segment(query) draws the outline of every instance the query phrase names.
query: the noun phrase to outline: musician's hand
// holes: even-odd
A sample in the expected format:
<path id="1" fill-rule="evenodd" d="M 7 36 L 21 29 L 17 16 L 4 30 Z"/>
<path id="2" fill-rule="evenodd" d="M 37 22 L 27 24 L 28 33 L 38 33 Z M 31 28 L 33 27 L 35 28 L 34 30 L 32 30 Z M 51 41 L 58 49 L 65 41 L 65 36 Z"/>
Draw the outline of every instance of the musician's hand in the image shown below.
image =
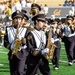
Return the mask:
<path id="1" fill-rule="evenodd" d="M 35 56 L 39 55 L 41 50 L 39 48 L 35 48 L 35 50 L 31 53 Z"/>
<path id="2" fill-rule="evenodd" d="M 37 51 L 42 51 L 38 48 L 34 49 Z"/>
<path id="3" fill-rule="evenodd" d="M 51 37 L 51 42 L 54 43 L 54 39 L 52 38 Z"/>
<path id="4" fill-rule="evenodd" d="M 41 53 L 42 54 L 48 53 L 49 52 L 49 48 L 46 48 L 42 50 Z"/>

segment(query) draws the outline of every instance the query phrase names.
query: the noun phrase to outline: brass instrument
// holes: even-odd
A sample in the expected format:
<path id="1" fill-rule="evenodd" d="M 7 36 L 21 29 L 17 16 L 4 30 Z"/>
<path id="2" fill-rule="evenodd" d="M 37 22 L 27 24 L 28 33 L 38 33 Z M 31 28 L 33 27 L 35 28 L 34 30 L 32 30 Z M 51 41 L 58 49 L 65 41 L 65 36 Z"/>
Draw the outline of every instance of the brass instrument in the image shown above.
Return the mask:
<path id="1" fill-rule="evenodd" d="M 4 37 L 4 36 L 6 33 L 6 27 L 1 25 L 0 26 L 0 36 Z"/>
<path id="2" fill-rule="evenodd" d="M 0 37 L 2 37 L 2 44 L 1 45 L 5 44 L 4 43 L 4 36 L 6 33 L 6 26 L 3 26 L 1 23 L 0 25 Z"/>
<path id="3" fill-rule="evenodd" d="M 16 55 L 18 52 L 20 48 L 21 42 L 21 40 L 17 37 L 18 33 L 18 30 L 20 25 L 18 25 L 16 32 L 15 38 L 14 41 L 15 41 L 14 44 L 14 49 L 12 50 L 12 54 Z"/>
<path id="4" fill-rule="evenodd" d="M 74 32 L 75 28 L 75 23 L 73 23 L 73 26 L 72 24 L 71 28 Z"/>
<path id="5" fill-rule="evenodd" d="M 22 22 L 22 27 L 29 28 L 29 29 L 33 29 L 34 28 L 30 23 L 26 22 Z"/>
<path id="6" fill-rule="evenodd" d="M 21 40 L 17 36 L 18 35 L 18 29 L 19 29 L 19 27 L 25 27 L 25 28 L 28 28 L 26 26 L 23 26 L 27 24 L 27 22 L 22 22 L 21 25 L 18 25 L 17 30 L 16 29 L 15 42 L 14 42 L 14 49 L 12 50 L 12 54 L 16 55 L 18 52 L 20 48 L 21 44 L 26 44 L 26 38 L 22 38 Z M 24 24 L 24 25 L 23 24 Z"/>
<path id="7" fill-rule="evenodd" d="M 34 16 L 38 14 L 40 12 L 36 9 L 31 9 L 29 13 L 30 15 Z"/>
<path id="8" fill-rule="evenodd" d="M 1 36 L 4 36 L 6 33 L 4 29 L 2 32 L 1 30 Z"/>
<path id="9" fill-rule="evenodd" d="M 18 53 L 21 42 L 21 40 L 17 39 L 15 41 L 15 46 L 12 52 L 12 54 L 16 55 Z"/>
<path id="10" fill-rule="evenodd" d="M 52 34 L 52 29 L 50 27 L 49 35 L 48 36 L 48 40 L 46 48 L 49 48 L 49 53 L 44 54 L 44 56 L 48 61 L 49 59 L 52 60 L 56 46 L 57 45 L 55 45 L 51 42 Z"/>
<path id="11" fill-rule="evenodd" d="M 71 26 L 71 28 L 74 32 L 75 29 L 75 26 Z"/>
<path id="12" fill-rule="evenodd" d="M 34 50 L 32 54 L 35 56 L 36 56 L 41 53 L 40 52 L 39 50 Z"/>

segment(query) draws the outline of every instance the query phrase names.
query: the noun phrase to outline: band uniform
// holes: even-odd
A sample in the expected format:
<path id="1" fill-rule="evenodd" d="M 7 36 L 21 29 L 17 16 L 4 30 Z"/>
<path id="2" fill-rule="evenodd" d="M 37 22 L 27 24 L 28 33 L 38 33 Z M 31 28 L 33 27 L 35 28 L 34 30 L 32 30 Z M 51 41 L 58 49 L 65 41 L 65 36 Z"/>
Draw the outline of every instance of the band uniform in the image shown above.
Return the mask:
<path id="1" fill-rule="evenodd" d="M 23 27 L 22 27 L 21 23 L 24 17 L 24 16 L 23 12 L 19 11 L 16 11 L 12 14 L 12 18 L 13 22 L 16 21 L 13 25 L 6 27 L 6 35 L 4 37 L 4 46 L 9 50 L 8 55 L 9 64 L 10 70 L 10 75 L 24 75 L 25 73 L 25 65 L 26 57 L 28 53 L 27 50 L 26 42 L 22 40 L 26 38 L 27 28 Z M 15 47 L 15 44 L 19 42 L 20 41 L 19 47 L 17 49 L 17 44 Z M 18 50 L 16 54 L 12 51 L 14 50 L 16 50 L 14 49 Z M 18 40 L 16 43 L 15 41 L 18 39 Z M 26 16 L 27 18 L 27 15 Z"/>
<path id="2" fill-rule="evenodd" d="M 42 30 L 45 20 L 45 15 L 43 14 L 39 14 L 35 16 L 31 19 L 34 21 L 35 26 L 34 27 L 35 29 L 28 34 L 27 39 L 27 45 L 29 53 L 28 56 L 26 63 L 27 63 L 27 70 L 26 75 L 35 75 L 36 72 L 39 67 L 40 72 L 44 75 L 51 75 L 49 64 L 48 60 L 43 56 L 44 54 L 48 52 L 49 49 L 46 48 L 46 45 L 47 39 L 45 34 Z"/>

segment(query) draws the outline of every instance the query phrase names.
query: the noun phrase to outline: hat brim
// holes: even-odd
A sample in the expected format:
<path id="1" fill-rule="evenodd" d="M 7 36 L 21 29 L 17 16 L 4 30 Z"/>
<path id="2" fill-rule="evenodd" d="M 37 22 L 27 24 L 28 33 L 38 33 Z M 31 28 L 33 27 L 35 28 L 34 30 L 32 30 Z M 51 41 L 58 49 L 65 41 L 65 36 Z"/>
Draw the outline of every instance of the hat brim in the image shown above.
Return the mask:
<path id="1" fill-rule="evenodd" d="M 37 9 L 41 11 L 41 8 L 39 7 L 40 8 L 36 7 L 32 7 L 31 9 Z"/>
<path id="2" fill-rule="evenodd" d="M 29 20 L 29 17 L 25 14 L 24 13 L 24 18 L 28 20 Z"/>
<path id="3" fill-rule="evenodd" d="M 13 19 L 18 18 L 23 18 L 23 16 L 19 15 L 17 15 L 13 17 Z"/>
<path id="4" fill-rule="evenodd" d="M 45 19 L 41 18 L 36 19 L 43 22 L 46 22 Z"/>

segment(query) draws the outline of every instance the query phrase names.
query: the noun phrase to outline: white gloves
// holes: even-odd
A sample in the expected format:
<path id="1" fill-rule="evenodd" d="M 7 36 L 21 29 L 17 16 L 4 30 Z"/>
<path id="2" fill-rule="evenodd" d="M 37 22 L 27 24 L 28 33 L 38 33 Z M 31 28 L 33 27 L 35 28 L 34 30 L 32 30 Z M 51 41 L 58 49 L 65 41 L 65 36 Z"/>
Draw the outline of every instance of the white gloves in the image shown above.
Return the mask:
<path id="1" fill-rule="evenodd" d="M 41 53 L 42 54 L 48 53 L 49 52 L 49 48 L 46 48 L 42 50 Z"/>
<path id="2" fill-rule="evenodd" d="M 51 42 L 54 43 L 54 39 L 52 38 L 51 37 Z"/>
<path id="3" fill-rule="evenodd" d="M 41 51 L 39 50 L 41 49 L 37 48 L 34 50 Z"/>

